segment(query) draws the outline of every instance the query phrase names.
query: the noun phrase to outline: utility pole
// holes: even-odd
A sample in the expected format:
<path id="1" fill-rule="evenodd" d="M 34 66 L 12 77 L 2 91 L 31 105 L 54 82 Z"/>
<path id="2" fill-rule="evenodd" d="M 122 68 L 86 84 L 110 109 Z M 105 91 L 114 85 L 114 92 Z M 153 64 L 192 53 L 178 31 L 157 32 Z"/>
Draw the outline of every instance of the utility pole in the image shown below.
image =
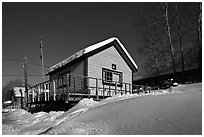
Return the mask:
<path id="1" fill-rule="evenodd" d="M 44 63 L 43 50 L 43 45 L 42 40 L 44 39 L 40 38 L 40 43 L 41 57 L 40 55 L 42 66 L 42 79 L 43 87 L 42 87 L 44 92 L 45 98 L 45 102 L 46 100 L 46 92 L 44 82 Z"/>
<path id="2" fill-rule="evenodd" d="M 42 69 L 42 81 L 44 81 L 44 62 L 43 58 L 44 60 L 43 55 L 43 46 L 42 39 L 43 41 L 42 37 L 40 40 L 40 44 L 41 54 L 40 59 L 41 57 Z"/>
<path id="3" fill-rule="evenodd" d="M 28 106 L 28 82 L 27 69 L 27 57 L 24 57 L 24 62 L 23 66 L 24 70 L 24 74 L 25 88 L 24 101 L 24 102 L 25 106 L 24 104 L 26 110 Z"/>

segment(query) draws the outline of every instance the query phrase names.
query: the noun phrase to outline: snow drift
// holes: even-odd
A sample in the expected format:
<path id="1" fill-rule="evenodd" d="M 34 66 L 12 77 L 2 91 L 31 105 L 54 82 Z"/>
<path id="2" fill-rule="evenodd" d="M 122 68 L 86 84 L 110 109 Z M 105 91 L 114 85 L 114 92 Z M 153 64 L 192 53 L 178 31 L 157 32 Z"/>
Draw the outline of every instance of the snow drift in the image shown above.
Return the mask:
<path id="1" fill-rule="evenodd" d="M 147 94 L 119 95 L 97 102 L 92 99 L 82 99 L 77 105 L 66 112 L 52 112 L 48 113 L 42 112 L 31 114 L 23 110 L 17 110 L 4 114 L 2 118 L 3 126 L 2 125 L 3 134 L 43 134 L 47 135 L 60 134 L 90 134 L 99 135 L 103 134 L 114 135 L 127 135 L 131 134 L 138 135 L 136 134 L 157 135 L 161 134 L 165 135 L 172 134 L 170 135 L 181 134 L 202 134 L 202 86 L 201 83 L 198 84 L 180 85 L 171 89 L 175 92 L 169 92 L 165 90 Z"/>

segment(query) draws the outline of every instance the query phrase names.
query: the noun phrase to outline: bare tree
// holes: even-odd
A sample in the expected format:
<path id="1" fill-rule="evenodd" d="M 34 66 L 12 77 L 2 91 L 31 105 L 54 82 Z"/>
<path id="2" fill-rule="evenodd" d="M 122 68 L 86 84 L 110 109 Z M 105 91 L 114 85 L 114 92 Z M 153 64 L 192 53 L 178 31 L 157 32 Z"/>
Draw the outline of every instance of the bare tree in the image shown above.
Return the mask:
<path id="1" fill-rule="evenodd" d="M 202 4 L 200 1 L 199 6 L 198 15 L 199 13 L 198 20 L 198 39 L 199 53 L 199 70 L 201 74 L 202 72 Z"/>
<path id="2" fill-rule="evenodd" d="M 149 26 L 149 24 L 146 25 L 148 35 L 151 42 L 151 48 L 153 55 L 156 67 L 157 77 L 157 82 L 159 83 L 160 80 L 159 79 L 160 76 L 159 71 L 158 59 L 155 53 L 155 43 L 152 37 L 151 32 Z"/>
<path id="3" fill-rule="evenodd" d="M 164 15 L 165 19 L 167 32 L 169 42 L 170 52 L 171 50 L 170 54 L 171 52 L 172 63 L 173 69 L 174 79 L 176 79 L 176 70 L 174 52 L 174 47 L 173 46 L 171 33 L 169 21 L 168 12 L 168 4 L 166 1 L 165 4 L 163 6 L 164 11 Z"/>
<path id="4" fill-rule="evenodd" d="M 159 67 L 160 65 L 158 59 L 159 52 L 157 49 L 159 48 L 160 40 L 162 40 L 162 36 L 161 34 L 162 32 L 158 30 L 161 29 L 161 20 L 162 16 L 158 16 L 158 14 L 160 10 L 159 8 L 160 4 L 156 3 L 153 3 L 149 4 L 145 4 L 141 9 L 137 9 L 138 11 L 137 17 L 134 23 L 135 23 L 138 30 L 139 31 L 140 31 L 141 40 L 140 42 L 142 43 L 143 47 L 139 48 L 139 50 L 141 54 L 145 55 L 145 60 L 142 67 L 144 67 L 142 69 L 143 73 L 147 75 L 149 74 L 152 76 L 156 74 L 157 78 L 157 83 L 159 80 Z M 150 13 L 151 11 L 151 15 Z"/>
<path id="5" fill-rule="evenodd" d="M 168 73 L 173 69 L 173 75 L 174 79 L 184 82 L 185 80 L 185 76 L 184 72 L 188 69 L 194 69 L 198 62 L 198 51 L 200 51 L 196 45 L 198 45 L 198 40 L 197 33 L 199 33 L 200 46 L 201 45 L 201 14 L 199 21 L 197 21 L 198 9 L 195 5 L 199 5 L 196 3 L 178 3 L 160 3 L 152 3 L 144 6 L 136 10 L 140 10 L 140 12 L 137 16 L 136 21 L 142 25 L 138 26 L 138 32 L 140 32 L 141 42 L 143 46 L 138 49 L 139 53 L 144 56 L 143 62 L 140 66 L 144 75 L 148 74 L 149 77 L 162 75 Z M 176 69 L 177 67 L 182 69 L 183 74 L 182 78 L 176 77 Z M 196 23 L 200 27 L 199 31 L 197 26 L 196 28 Z M 199 53 L 202 55 L 202 52 Z M 199 13 L 201 13 L 201 9 Z"/>
<path id="6" fill-rule="evenodd" d="M 179 4 L 175 3 L 176 18 L 177 23 L 178 35 L 179 39 L 180 51 L 181 58 L 182 72 L 182 81 L 184 84 L 185 80 L 185 74 L 184 61 L 184 57 L 183 53 L 184 47 L 183 49 L 182 39 L 181 28 L 180 21 L 178 13 L 178 5 Z"/>

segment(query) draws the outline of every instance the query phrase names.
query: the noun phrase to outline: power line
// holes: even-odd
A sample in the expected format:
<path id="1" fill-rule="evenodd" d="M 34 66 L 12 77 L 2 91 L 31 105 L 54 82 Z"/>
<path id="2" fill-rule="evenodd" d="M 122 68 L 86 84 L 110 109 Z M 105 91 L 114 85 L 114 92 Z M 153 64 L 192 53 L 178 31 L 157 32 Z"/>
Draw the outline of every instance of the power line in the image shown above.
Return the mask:
<path id="1" fill-rule="evenodd" d="M 19 62 L 23 63 L 24 60 L 17 59 L 9 58 L 4 58 L 1 60 L 11 61 L 15 62 Z M 35 65 L 36 66 L 41 67 L 41 65 L 30 61 L 28 61 L 27 64 Z M 51 67 L 47 66 L 43 65 L 45 66 L 44 67 L 49 68 Z"/>
<path id="2" fill-rule="evenodd" d="M 27 65 L 28 64 L 29 64 L 41 67 L 41 65 L 28 61 Z M 49 68 L 51 67 L 49 67 L 44 65 L 44 67 Z"/>
<path id="3" fill-rule="evenodd" d="M 12 74 L 4 74 L 1 76 L 23 76 L 25 75 Z M 41 75 L 26 75 L 29 76 L 43 76 Z"/>
<path id="4" fill-rule="evenodd" d="M 33 62 L 37 62 L 37 61 L 29 57 L 28 60 L 28 62 L 30 62 L 30 64 L 32 64 L 42 67 L 40 64 L 37 64 Z M 44 65 L 44 67 L 49 68 L 51 67 Z M 30 61 L 29 61 L 29 60 L 30 60 Z"/>
<path id="5" fill-rule="evenodd" d="M 19 62 L 23 63 L 23 60 L 19 59 L 7 58 L 2 58 L 2 60 L 12 61 L 17 62 Z"/>
<path id="6" fill-rule="evenodd" d="M 29 56 L 28 61 L 30 60 L 32 62 L 40 62 L 36 60 L 30 57 Z"/>

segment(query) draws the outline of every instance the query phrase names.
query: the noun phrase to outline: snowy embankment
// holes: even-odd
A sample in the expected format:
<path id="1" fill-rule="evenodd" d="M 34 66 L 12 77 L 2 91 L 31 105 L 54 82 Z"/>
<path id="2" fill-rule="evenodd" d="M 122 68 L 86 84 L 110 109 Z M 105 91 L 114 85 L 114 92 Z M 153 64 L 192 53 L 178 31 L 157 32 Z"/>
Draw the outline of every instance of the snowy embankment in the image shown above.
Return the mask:
<path id="1" fill-rule="evenodd" d="M 99 102 L 94 101 L 91 99 L 83 99 L 75 106 L 66 112 L 49 112 L 51 113 L 40 112 L 35 114 L 31 114 L 23 110 L 17 110 L 4 114 L 2 118 L 3 122 L 2 129 L 4 134 L 80 134 L 121 134 L 125 135 L 130 134 L 170 134 L 202 134 L 202 83 L 197 84 L 181 85 L 171 89 L 175 92 L 166 92 L 168 91 L 149 93 L 151 94 L 139 95 L 135 94 L 131 95 L 120 95 L 105 99 Z"/>

